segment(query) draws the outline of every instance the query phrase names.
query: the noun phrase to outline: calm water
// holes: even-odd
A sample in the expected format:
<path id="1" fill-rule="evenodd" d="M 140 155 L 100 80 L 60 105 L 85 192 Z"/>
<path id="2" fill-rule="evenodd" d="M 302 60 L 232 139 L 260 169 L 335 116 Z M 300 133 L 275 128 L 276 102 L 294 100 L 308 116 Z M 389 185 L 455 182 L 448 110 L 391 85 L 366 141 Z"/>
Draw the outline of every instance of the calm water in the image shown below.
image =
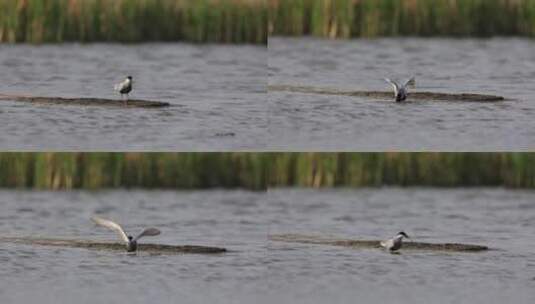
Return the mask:
<path id="1" fill-rule="evenodd" d="M 388 77 L 403 80 L 414 74 L 417 79 L 417 90 L 451 93 L 484 93 L 502 95 L 512 100 L 504 102 L 490 104 L 447 102 L 419 102 L 396 104 L 389 100 L 378 100 L 355 97 L 335 96 L 282 92 L 270 92 L 270 146 L 278 149 L 289 150 L 347 150 L 466 151 L 531 150 L 535 147 L 535 54 L 535 41 L 523 39 L 497 39 L 487 40 L 465 39 L 404 39 L 346 40 L 336 41 L 306 38 L 271 38 L 269 42 L 269 85 L 300 85 L 348 90 L 388 90 L 392 89 L 381 79 Z"/>
<path id="2" fill-rule="evenodd" d="M 42 96 L 120 98 L 113 90 L 113 85 L 131 74 L 136 84 L 130 98 L 165 101 L 171 103 L 173 107 L 161 109 L 132 109 L 89 107 L 39 106 L 0 100 L 0 146 L 1 150 L 157 150 L 186 151 L 261 150 L 264 146 L 261 135 L 266 133 L 266 115 L 267 51 L 265 47 L 247 46 L 194 45 L 178 44 L 147 44 L 133 45 L 99 44 L 82 45 L 72 44 L 37 46 L 21 45 L 0 47 L 0 93 L 18 93 Z"/>
<path id="3" fill-rule="evenodd" d="M 117 303 L 176 303 L 177 299 L 185 303 L 431 303 L 533 303 L 535 296 L 535 192 L 493 189 L 448 190 L 413 188 L 409 189 L 386 188 L 357 190 L 270 190 L 267 194 L 242 191 L 194 191 L 190 192 L 152 191 L 44 192 L 0 191 L 0 229 L 2 235 L 36 235 L 55 237 L 110 240 L 116 237 L 113 232 L 95 226 L 87 219 L 94 214 L 113 218 L 125 224 L 125 230 L 135 232 L 146 224 L 161 228 L 162 235 L 144 241 L 172 244 L 191 244 L 227 247 L 230 251 L 222 255 L 127 255 L 122 253 L 80 249 L 21 245 L 2 243 L 0 247 L 0 296 L 5 303 Z M 434 242 L 462 242 L 488 245 L 495 250 L 483 253 L 451 253 L 408 251 L 396 256 L 376 249 L 361 250 L 339 247 L 266 241 L 266 234 L 297 233 L 346 238 L 379 239 L 404 229 L 415 241 Z"/>

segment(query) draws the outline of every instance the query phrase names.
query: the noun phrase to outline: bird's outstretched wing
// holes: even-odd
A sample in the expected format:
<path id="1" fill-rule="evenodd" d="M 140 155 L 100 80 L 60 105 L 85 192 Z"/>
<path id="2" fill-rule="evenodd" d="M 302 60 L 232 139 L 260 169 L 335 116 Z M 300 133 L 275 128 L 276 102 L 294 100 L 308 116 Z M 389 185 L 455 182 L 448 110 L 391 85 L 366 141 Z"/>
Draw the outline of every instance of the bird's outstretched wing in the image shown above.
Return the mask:
<path id="1" fill-rule="evenodd" d="M 410 87 L 414 88 L 416 86 L 416 82 L 415 77 L 411 77 L 410 79 L 406 81 L 403 87 L 405 88 L 406 87 Z"/>
<path id="2" fill-rule="evenodd" d="M 155 236 L 160 234 L 161 233 L 160 230 L 159 230 L 155 228 L 148 228 L 146 229 L 145 229 L 138 235 L 134 238 L 135 241 L 139 239 L 144 236 Z"/>
<path id="3" fill-rule="evenodd" d="M 95 222 L 97 224 L 110 229 L 114 230 L 119 233 L 121 237 L 125 242 L 129 242 L 128 236 L 120 225 L 112 221 L 104 219 L 94 216 L 95 217 L 91 217 L 91 220 Z"/>
<path id="4" fill-rule="evenodd" d="M 394 81 L 392 81 L 392 80 L 388 78 L 384 78 L 385 81 L 393 86 L 395 92 L 397 93 L 399 89 L 399 85 Z"/>

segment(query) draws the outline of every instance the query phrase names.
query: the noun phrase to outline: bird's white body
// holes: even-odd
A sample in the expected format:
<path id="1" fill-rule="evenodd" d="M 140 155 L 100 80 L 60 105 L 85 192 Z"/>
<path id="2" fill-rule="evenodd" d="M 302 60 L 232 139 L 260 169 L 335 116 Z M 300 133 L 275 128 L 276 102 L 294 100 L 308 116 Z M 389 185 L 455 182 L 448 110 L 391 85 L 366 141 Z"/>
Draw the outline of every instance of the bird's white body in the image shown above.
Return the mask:
<path id="1" fill-rule="evenodd" d="M 408 87 L 415 87 L 416 83 L 414 77 L 412 77 L 403 84 L 399 84 L 395 81 L 391 80 L 387 78 L 384 79 L 385 81 L 393 86 L 394 90 L 395 98 L 396 102 L 398 102 L 405 101 L 408 95 Z"/>
<path id="2" fill-rule="evenodd" d="M 115 231 L 119 234 L 122 240 L 126 243 L 127 251 L 132 252 L 137 250 L 137 240 L 145 236 L 155 236 L 161 233 L 158 229 L 154 228 L 146 228 L 139 234 L 134 238 L 131 236 L 127 235 L 123 228 L 118 224 L 110 220 L 103 219 L 98 217 L 91 217 L 91 220 L 97 224 Z"/>
<path id="3" fill-rule="evenodd" d="M 133 87 L 133 81 L 131 76 L 128 76 L 124 81 L 120 83 L 115 85 L 114 89 L 121 94 L 121 96 L 122 98 L 125 94 L 126 96 L 125 104 L 128 99 L 128 94 L 132 91 Z"/>
<path id="4" fill-rule="evenodd" d="M 380 242 L 380 245 L 387 250 L 391 252 L 399 250 L 402 246 L 402 239 L 405 237 L 409 237 L 404 233 L 398 233 L 394 238 L 383 241 Z"/>

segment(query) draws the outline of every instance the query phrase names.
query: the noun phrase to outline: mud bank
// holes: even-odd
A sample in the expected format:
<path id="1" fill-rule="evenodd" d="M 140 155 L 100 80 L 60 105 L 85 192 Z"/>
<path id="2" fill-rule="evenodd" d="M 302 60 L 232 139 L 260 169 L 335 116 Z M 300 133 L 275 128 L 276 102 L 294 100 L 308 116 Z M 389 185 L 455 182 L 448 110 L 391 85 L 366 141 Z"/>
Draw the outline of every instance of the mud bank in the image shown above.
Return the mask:
<path id="1" fill-rule="evenodd" d="M 394 96 L 393 92 L 389 91 L 388 92 L 378 91 L 347 91 L 329 88 L 322 88 L 302 86 L 276 85 L 272 85 L 267 87 L 269 91 L 282 91 L 314 94 L 333 95 L 350 96 L 370 98 L 387 99 L 393 100 Z M 503 101 L 506 99 L 501 96 L 487 95 L 466 93 L 454 94 L 430 92 L 410 92 L 407 101 L 451 101 L 474 102 L 494 102 Z"/>
<path id="2" fill-rule="evenodd" d="M 361 240 L 339 239 L 335 239 L 324 237 L 307 235 L 291 234 L 284 234 L 282 235 L 273 235 L 269 236 L 270 240 L 275 241 L 297 243 L 309 244 L 326 245 L 348 247 L 363 249 L 383 248 L 380 245 L 380 240 Z M 487 251 L 489 248 L 485 246 L 468 244 L 450 243 L 433 243 L 411 242 L 403 242 L 402 250 L 426 250 L 433 251 L 456 252 L 476 252 Z"/>
<path id="3" fill-rule="evenodd" d="M 122 243 L 107 242 L 87 240 L 61 239 L 49 238 L 19 237 L 0 237 L 0 242 L 4 242 L 11 243 L 28 245 L 49 246 L 58 247 L 81 248 L 96 250 L 119 251 L 125 252 L 125 245 Z M 212 254 L 223 253 L 227 251 L 225 248 L 201 246 L 189 245 L 172 245 L 154 244 L 142 243 L 138 245 L 138 252 L 144 252 L 158 254 Z"/>
<path id="4" fill-rule="evenodd" d="M 158 108 L 171 106 L 166 102 L 131 99 L 125 104 L 124 100 L 116 99 L 86 98 L 74 98 L 52 97 L 25 96 L 19 95 L 0 94 L 0 100 L 22 102 L 43 105 L 65 105 L 88 106 L 118 107 L 129 108 Z"/>

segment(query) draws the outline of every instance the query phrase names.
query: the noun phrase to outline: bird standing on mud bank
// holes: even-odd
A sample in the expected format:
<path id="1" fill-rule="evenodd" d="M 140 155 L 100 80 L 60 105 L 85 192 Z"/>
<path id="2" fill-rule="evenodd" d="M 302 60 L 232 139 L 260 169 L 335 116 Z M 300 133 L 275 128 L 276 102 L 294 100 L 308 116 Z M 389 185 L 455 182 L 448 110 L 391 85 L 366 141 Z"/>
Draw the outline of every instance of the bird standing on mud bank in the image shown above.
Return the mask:
<path id="1" fill-rule="evenodd" d="M 380 242 L 380 245 L 391 252 L 393 252 L 399 250 L 402 246 L 402 241 L 403 237 L 409 238 L 409 237 L 405 232 L 401 231 L 394 238 L 383 241 Z"/>
<path id="2" fill-rule="evenodd" d="M 389 79 L 390 78 L 385 78 L 384 80 L 388 83 L 392 85 L 394 89 L 396 103 L 397 102 L 405 101 L 408 95 L 408 87 L 414 87 L 416 83 L 414 77 L 413 77 L 408 80 L 402 85 L 400 85 L 396 82 Z"/>
<path id="3" fill-rule="evenodd" d="M 118 84 L 114 87 L 116 91 L 118 91 L 125 102 L 125 105 L 127 105 L 128 98 L 128 94 L 132 91 L 133 85 L 133 81 L 131 76 L 127 76 L 125 80 L 122 82 Z M 126 99 L 123 98 L 123 95 L 126 95 Z"/>
<path id="4" fill-rule="evenodd" d="M 155 228 L 148 228 L 144 229 L 141 233 L 134 238 L 126 233 L 120 225 L 112 221 L 104 219 L 97 217 L 91 217 L 91 220 L 97 224 L 102 226 L 113 230 L 119 233 L 120 236 L 123 241 L 126 242 L 126 246 L 127 252 L 135 252 L 137 249 L 137 240 L 144 236 L 155 236 L 160 234 L 159 230 Z"/>

